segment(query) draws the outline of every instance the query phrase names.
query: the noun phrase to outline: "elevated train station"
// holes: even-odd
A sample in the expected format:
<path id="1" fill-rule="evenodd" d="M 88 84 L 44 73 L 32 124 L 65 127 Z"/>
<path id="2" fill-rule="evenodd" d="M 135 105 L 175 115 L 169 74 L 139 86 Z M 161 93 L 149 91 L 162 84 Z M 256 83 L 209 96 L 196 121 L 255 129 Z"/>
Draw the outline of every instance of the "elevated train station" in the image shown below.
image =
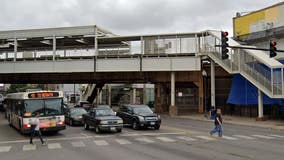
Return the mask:
<path id="1" fill-rule="evenodd" d="M 268 56 L 266 52 L 241 49 L 234 49 L 230 50 L 228 59 L 222 59 L 220 47 L 215 46 L 221 44 L 221 31 L 205 31 L 193 33 L 184 33 L 149 35 L 121 36 L 112 33 L 98 26 L 90 26 L 55 28 L 5 31 L 0 31 L 0 83 L 82 83 L 95 84 L 89 92 L 91 92 L 89 99 L 91 101 L 95 99 L 101 89 L 105 84 L 120 83 L 150 83 L 155 84 L 155 107 L 157 112 L 168 112 L 173 115 L 193 113 L 197 112 L 201 113 L 211 106 L 225 106 L 230 87 L 230 80 L 233 74 L 240 74 L 258 88 L 259 98 L 258 117 L 263 117 L 263 93 L 272 98 L 284 98 L 283 71 L 283 65 L 277 60 Z M 241 46 L 243 45 L 230 38 L 229 46 Z"/>

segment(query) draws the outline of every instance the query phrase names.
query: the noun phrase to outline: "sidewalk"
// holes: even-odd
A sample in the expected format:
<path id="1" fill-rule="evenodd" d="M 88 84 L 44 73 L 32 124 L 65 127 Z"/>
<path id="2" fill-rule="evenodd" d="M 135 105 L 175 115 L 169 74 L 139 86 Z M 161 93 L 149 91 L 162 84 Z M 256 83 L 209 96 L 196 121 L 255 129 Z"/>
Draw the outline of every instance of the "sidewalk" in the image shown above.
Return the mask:
<path id="1" fill-rule="evenodd" d="M 253 127 L 265 128 L 269 129 L 280 130 L 284 130 L 284 120 L 282 121 L 273 120 L 261 121 L 256 121 L 255 118 L 241 117 L 224 115 L 222 116 L 223 120 L 223 123 L 228 124 L 239 125 Z M 182 118 L 194 120 L 205 121 L 211 122 L 213 121 L 208 118 L 203 115 L 205 114 L 191 114 L 193 115 L 179 116 L 174 116 L 174 118 Z"/>

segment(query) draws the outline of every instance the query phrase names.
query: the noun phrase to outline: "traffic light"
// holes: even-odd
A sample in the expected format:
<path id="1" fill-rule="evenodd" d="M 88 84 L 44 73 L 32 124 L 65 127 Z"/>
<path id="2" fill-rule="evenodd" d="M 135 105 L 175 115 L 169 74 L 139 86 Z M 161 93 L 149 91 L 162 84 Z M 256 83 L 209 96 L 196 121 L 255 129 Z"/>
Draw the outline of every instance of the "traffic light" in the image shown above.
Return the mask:
<path id="1" fill-rule="evenodd" d="M 270 58 L 274 57 L 278 54 L 276 52 L 277 50 L 276 45 L 278 44 L 274 41 L 270 41 L 270 49 L 269 47 L 270 54 Z"/>
<path id="2" fill-rule="evenodd" d="M 227 47 L 229 46 L 228 44 L 228 40 L 229 40 L 227 36 L 228 36 L 228 32 L 223 32 L 222 30 L 221 35 L 221 44 L 222 42 L 221 47 L 222 57 L 223 61 L 224 59 L 228 59 L 229 57 L 228 53 L 229 51 Z"/>

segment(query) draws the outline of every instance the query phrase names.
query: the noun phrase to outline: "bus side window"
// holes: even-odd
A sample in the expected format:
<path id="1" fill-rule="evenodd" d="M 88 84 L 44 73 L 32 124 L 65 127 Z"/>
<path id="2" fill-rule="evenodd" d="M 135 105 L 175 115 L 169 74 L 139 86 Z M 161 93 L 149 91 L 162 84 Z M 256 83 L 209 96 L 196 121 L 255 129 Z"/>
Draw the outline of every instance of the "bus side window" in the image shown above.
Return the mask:
<path id="1" fill-rule="evenodd" d="M 23 107 L 24 109 L 23 102 L 21 101 L 16 101 L 15 113 L 19 116 L 20 116 L 24 115 L 22 114 L 23 112 Z"/>

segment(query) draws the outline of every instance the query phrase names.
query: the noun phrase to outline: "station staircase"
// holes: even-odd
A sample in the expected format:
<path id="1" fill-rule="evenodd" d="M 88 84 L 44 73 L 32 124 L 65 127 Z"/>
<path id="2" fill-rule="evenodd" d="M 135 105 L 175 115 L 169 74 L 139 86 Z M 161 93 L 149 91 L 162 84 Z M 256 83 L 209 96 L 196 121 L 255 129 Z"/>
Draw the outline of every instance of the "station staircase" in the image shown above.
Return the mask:
<path id="1" fill-rule="evenodd" d="M 101 92 L 104 85 L 104 83 L 98 83 L 96 84 L 88 84 L 82 96 L 83 100 L 85 100 L 91 103 L 92 105 L 94 101 L 97 97 L 98 99 L 97 90 L 98 88 L 100 92 Z"/>
<path id="2" fill-rule="evenodd" d="M 201 39 L 200 46 L 200 54 L 201 56 L 205 55 L 209 57 L 228 72 L 228 73 L 233 74 L 240 74 L 264 93 L 271 98 L 284 98 L 283 73 L 283 64 L 274 58 L 270 58 L 266 52 L 259 50 L 255 50 L 239 48 L 230 49 L 229 54 L 229 58 L 224 60 L 222 58 L 221 51 L 221 47 L 216 47 L 216 45 L 221 45 L 221 31 L 207 31 Z M 255 46 L 249 46 L 243 45 L 236 41 L 231 38 L 230 37 L 228 42 L 229 46 L 241 47 L 245 47 L 256 48 Z"/>

